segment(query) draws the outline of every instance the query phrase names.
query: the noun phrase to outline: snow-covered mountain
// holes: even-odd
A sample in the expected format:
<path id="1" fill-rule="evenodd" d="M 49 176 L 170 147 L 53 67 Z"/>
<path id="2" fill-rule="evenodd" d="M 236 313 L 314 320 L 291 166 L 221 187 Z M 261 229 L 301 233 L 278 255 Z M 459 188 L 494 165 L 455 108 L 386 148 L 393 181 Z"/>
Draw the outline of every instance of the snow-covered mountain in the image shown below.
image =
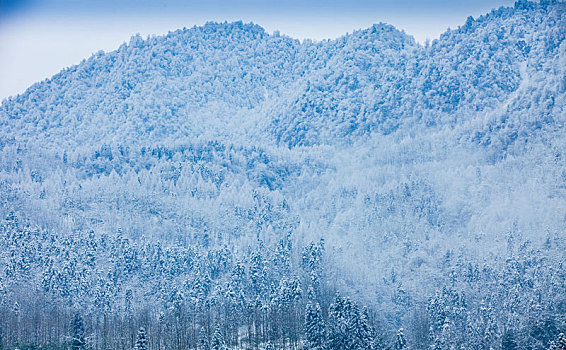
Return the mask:
<path id="1" fill-rule="evenodd" d="M 4 219 L 0 232 L 0 309 L 5 311 L 0 328 L 23 322 L 24 333 L 4 335 L 5 344 L 46 341 L 28 334 L 35 321 L 13 312 L 14 303 L 31 313 L 38 299 L 29 295 L 31 289 L 63 316 L 78 310 L 88 316 L 97 342 L 94 348 L 132 346 L 133 339 L 119 340 L 98 323 L 101 309 L 117 324 L 127 324 L 129 337 L 136 333 L 129 323 L 145 323 L 154 342 L 160 322 L 143 319 L 149 314 L 192 325 L 182 342 L 172 346 L 173 330 L 159 344 L 168 348 L 195 347 L 201 326 L 211 338 L 218 323 L 229 344 L 243 346 L 242 332 L 258 346 L 268 341 L 296 345 L 304 339 L 301 332 L 305 305 L 322 304 L 330 332 L 341 299 L 330 300 L 336 290 L 369 307 L 371 322 L 384 345 L 403 326 L 411 348 L 447 347 L 468 344 L 470 348 L 498 347 L 511 340 L 520 348 L 545 348 L 566 326 L 565 252 L 566 248 L 566 3 L 554 1 L 518 1 L 513 8 L 501 8 L 466 23 L 424 46 L 390 25 L 380 24 L 327 42 L 302 41 L 264 31 L 260 26 L 240 23 L 212 23 L 146 39 L 136 36 L 112 53 L 98 53 L 0 105 L 0 213 Z M 237 328 L 246 323 L 267 325 L 262 331 Z M 233 314 L 224 309 L 235 305 L 248 311 Z M 208 314 L 193 308 L 213 304 Z M 49 342 L 61 340 L 50 332 Z M 174 315 L 184 309 L 182 321 Z"/>

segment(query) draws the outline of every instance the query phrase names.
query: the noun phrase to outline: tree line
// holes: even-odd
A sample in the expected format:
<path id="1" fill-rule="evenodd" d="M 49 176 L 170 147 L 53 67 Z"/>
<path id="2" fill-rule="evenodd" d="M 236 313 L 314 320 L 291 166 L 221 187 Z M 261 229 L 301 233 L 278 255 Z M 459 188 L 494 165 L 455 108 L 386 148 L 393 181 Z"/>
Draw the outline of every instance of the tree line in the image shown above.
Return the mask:
<path id="1" fill-rule="evenodd" d="M 31 226 L 12 213 L 0 224 L 0 324 L 3 346 L 7 349 L 60 349 L 78 345 L 92 349 L 132 349 L 136 344 L 140 327 L 148 347 L 152 349 L 182 349 L 224 345 L 229 348 L 261 349 L 271 346 L 277 349 L 404 349 L 448 349 L 458 347 L 516 349 L 548 349 L 553 341 L 559 344 L 558 334 L 565 331 L 566 292 L 562 245 L 559 237 L 549 238 L 540 249 L 522 243 L 501 265 L 478 264 L 458 256 L 444 255 L 441 271 L 446 277 L 438 290 L 417 295 L 405 291 L 403 285 L 392 283 L 394 276 L 389 277 L 390 289 L 385 288 L 377 295 L 386 300 L 380 303 L 363 300 L 365 292 L 356 293 L 336 284 L 343 278 L 328 266 L 325 240 L 295 246 L 291 234 L 272 244 L 257 242 L 241 250 L 232 251 L 220 245 L 215 247 L 189 246 L 181 242 L 166 245 L 158 241 L 133 240 L 120 231 L 111 237 L 90 232 L 59 235 Z M 338 290 L 349 293 L 350 297 L 337 294 Z"/>

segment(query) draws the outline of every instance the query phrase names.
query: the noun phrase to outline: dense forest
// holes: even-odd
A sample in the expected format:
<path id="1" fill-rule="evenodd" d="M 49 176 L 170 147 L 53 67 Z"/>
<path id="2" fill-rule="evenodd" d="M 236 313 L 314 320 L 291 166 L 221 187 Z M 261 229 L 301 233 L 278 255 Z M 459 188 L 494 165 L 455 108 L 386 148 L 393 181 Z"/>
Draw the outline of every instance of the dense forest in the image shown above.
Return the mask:
<path id="1" fill-rule="evenodd" d="M 566 2 L 551 0 L 535 2 L 520 0 L 512 7 L 503 7 L 467 21 L 424 46 L 389 24 L 378 24 L 333 40 L 301 41 L 246 23 L 213 23 L 146 38 L 136 36 L 114 52 L 100 52 L 0 104 L 0 349 L 161 349 L 165 350 L 208 349 L 566 349 L 566 137 Z"/>
<path id="2" fill-rule="evenodd" d="M 558 238 L 546 240 L 545 247 L 534 249 L 525 242 L 501 266 L 479 265 L 448 254 L 442 257 L 440 271 L 447 273 L 446 283 L 428 298 L 408 295 L 398 283 L 394 274 L 387 277 L 396 291 L 387 297 L 388 310 L 371 310 L 339 294 L 334 286 L 338 277 L 330 274 L 327 267 L 324 239 L 296 249 L 288 236 L 271 246 L 260 242 L 236 254 L 226 247 L 207 248 L 191 246 L 180 242 L 171 246 L 142 239 L 135 242 L 121 232 L 97 237 L 93 232 L 72 234 L 61 237 L 30 227 L 11 214 L 2 224 L 3 239 L 0 245 L 6 257 L 2 285 L 3 344 L 9 348 L 30 349 L 34 348 L 57 349 L 61 348 L 126 349 L 134 346 L 139 327 L 143 327 L 148 346 L 153 349 L 222 349 L 226 346 L 250 349 L 282 348 L 289 349 L 385 349 L 424 348 L 449 349 L 463 345 L 470 349 L 486 349 L 499 345 L 504 349 L 546 349 L 564 327 L 565 285 L 566 272 L 561 263 L 539 257 L 551 251 L 558 255 L 563 254 L 564 245 Z M 82 346 L 71 345 L 78 340 Z"/>

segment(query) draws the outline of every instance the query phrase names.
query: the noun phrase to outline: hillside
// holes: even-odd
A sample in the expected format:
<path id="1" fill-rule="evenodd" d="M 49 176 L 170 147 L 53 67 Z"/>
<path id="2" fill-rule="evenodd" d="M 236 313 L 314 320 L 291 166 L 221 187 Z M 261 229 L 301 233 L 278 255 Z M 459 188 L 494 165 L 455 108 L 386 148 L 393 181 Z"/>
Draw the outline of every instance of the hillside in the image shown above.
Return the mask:
<path id="1" fill-rule="evenodd" d="M 342 348 L 341 322 L 353 316 L 364 329 L 352 349 L 381 348 L 399 342 L 398 329 L 410 348 L 493 348 L 547 349 L 560 332 L 566 332 L 566 154 L 566 3 L 557 1 L 518 1 L 513 8 L 500 8 L 466 23 L 424 46 L 392 26 L 383 23 L 332 40 L 316 42 L 267 33 L 258 24 L 212 23 L 146 39 L 136 36 L 115 51 L 95 55 L 16 96 L 3 101 L 0 107 L 0 216 L 0 312 L 0 343 L 8 347 L 62 343 L 72 314 L 83 314 L 94 348 L 132 348 L 138 326 L 146 327 L 153 348 L 193 349 L 203 336 L 212 341 L 217 326 L 229 346 L 260 348 L 271 342 L 279 348 L 295 348 L 314 340 L 304 330 L 305 317 L 319 305 L 335 349 Z M 354 310 L 339 314 L 346 304 Z M 368 306 L 363 313 L 356 304 Z"/>

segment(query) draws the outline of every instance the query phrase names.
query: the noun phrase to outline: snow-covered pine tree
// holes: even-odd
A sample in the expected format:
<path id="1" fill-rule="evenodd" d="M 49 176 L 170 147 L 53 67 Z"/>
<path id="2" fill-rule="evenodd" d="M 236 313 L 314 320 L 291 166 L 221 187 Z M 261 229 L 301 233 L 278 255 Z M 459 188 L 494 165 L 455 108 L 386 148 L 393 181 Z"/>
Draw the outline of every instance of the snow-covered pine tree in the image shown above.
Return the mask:
<path id="1" fill-rule="evenodd" d="M 220 326 L 217 326 L 214 333 L 212 341 L 211 348 L 213 350 L 225 350 L 226 346 L 224 338 L 221 331 Z"/>
<path id="2" fill-rule="evenodd" d="M 146 350 L 148 349 L 146 332 L 144 327 L 140 327 L 139 331 L 138 332 L 137 338 L 135 346 L 135 350 Z"/>
<path id="3" fill-rule="evenodd" d="M 126 314 L 126 315 L 130 316 L 133 310 L 132 309 L 132 302 L 133 296 L 132 291 L 131 289 L 127 289 L 125 294 L 124 303 L 124 310 Z"/>
<path id="4" fill-rule="evenodd" d="M 365 350 L 370 348 L 370 344 L 366 344 L 367 339 L 363 339 L 366 337 L 362 333 L 363 326 L 362 328 L 361 324 L 360 311 L 358 305 L 353 302 L 348 298 L 345 298 L 344 304 L 344 308 L 346 327 L 346 331 L 344 335 L 346 342 L 347 349 L 358 350 Z"/>
<path id="5" fill-rule="evenodd" d="M 71 328 L 73 332 L 71 343 L 71 350 L 81 350 L 85 349 L 86 342 L 85 339 L 85 333 L 83 320 L 79 312 L 77 312 L 74 317 Z"/>
<path id="6" fill-rule="evenodd" d="M 303 347 L 304 349 L 321 350 L 326 348 L 325 324 L 322 315 L 321 309 L 319 304 L 315 302 L 316 303 L 309 302 L 306 307 L 305 316 L 305 342 Z"/>
<path id="7" fill-rule="evenodd" d="M 331 349 L 344 349 L 361 350 L 372 349 L 376 338 L 374 329 L 369 325 L 369 317 L 366 310 L 360 311 L 359 307 L 348 298 L 344 298 L 337 294 L 334 303 L 329 307 L 328 336 L 329 341 L 328 346 Z"/>
<path id="8" fill-rule="evenodd" d="M 405 334 L 403 328 L 401 328 L 397 331 L 397 335 L 395 338 L 395 350 L 399 350 L 406 349 L 407 345 L 407 341 L 405 338 Z"/>
<path id="9" fill-rule="evenodd" d="M 17 323 L 18 322 L 20 322 L 21 316 L 21 311 L 20 304 L 16 301 L 14 304 L 13 310 L 16 318 Z"/>
<path id="10" fill-rule="evenodd" d="M 310 277 L 313 289 L 318 294 L 320 287 L 320 282 L 322 266 L 322 259 L 324 252 L 324 241 L 322 238 L 319 243 L 310 242 L 311 244 L 303 248 L 302 252 L 301 263 L 302 267 L 306 273 Z"/>
<path id="11" fill-rule="evenodd" d="M 447 318 L 439 335 L 435 340 L 434 345 L 434 349 L 440 349 L 438 350 L 447 349 L 454 347 L 452 339 L 453 339 L 454 326 L 452 321 Z"/>
<path id="12" fill-rule="evenodd" d="M 344 335 L 345 329 L 343 300 L 341 296 L 337 293 L 334 302 L 330 305 L 329 310 L 329 315 L 328 317 L 329 321 L 328 330 L 329 348 L 332 349 L 345 348 L 345 342 Z"/>
<path id="13" fill-rule="evenodd" d="M 199 334 L 198 344 L 198 348 L 201 350 L 210 350 L 210 345 L 205 327 L 201 327 Z"/>
<path id="14" fill-rule="evenodd" d="M 359 319 L 357 332 L 359 339 L 361 347 L 365 349 L 375 349 L 375 343 L 376 333 L 375 329 L 371 326 L 369 318 L 368 310 L 364 307 L 359 315 L 358 319 Z"/>
<path id="15" fill-rule="evenodd" d="M 556 342 L 554 341 L 551 342 L 550 346 L 550 350 L 566 350 L 566 336 L 562 333 L 560 333 Z"/>

